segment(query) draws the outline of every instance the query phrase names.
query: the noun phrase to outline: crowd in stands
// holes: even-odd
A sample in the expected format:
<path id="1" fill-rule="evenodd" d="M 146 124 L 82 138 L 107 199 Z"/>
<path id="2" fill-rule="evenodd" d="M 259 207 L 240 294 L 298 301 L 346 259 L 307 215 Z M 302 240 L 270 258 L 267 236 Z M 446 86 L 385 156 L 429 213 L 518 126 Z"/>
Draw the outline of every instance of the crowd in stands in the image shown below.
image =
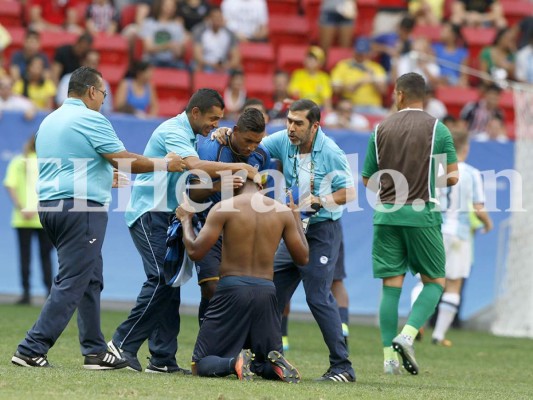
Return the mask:
<path id="1" fill-rule="evenodd" d="M 226 104 L 226 118 L 235 119 L 249 98 L 261 102 L 272 123 L 283 122 L 289 98 L 310 98 L 323 108 L 325 126 L 366 132 L 391 112 L 393 85 L 398 76 L 411 71 L 422 73 L 428 84 L 427 111 L 440 118 L 449 115 L 466 120 L 474 138 L 505 140 L 513 135 L 512 97 L 505 85 L 509 80 L 533 84 L 533 2 L 528 0 L 154 0 L 0 0 L 0 109 L 21 109 L 29 116 L 27 99 L 35 110 L 51 111 L 66 99 L 69 74 L 83 64 L 101 69 L 108 85 L 103 113 L 122 112 L 142 117 L 171 116 L 181 112 L 190 94 L 199 87 L 211 86 L 223 93 Z M 473 76 L 466 73 L 467 66 L 481 71 L 481 75 Z"/>

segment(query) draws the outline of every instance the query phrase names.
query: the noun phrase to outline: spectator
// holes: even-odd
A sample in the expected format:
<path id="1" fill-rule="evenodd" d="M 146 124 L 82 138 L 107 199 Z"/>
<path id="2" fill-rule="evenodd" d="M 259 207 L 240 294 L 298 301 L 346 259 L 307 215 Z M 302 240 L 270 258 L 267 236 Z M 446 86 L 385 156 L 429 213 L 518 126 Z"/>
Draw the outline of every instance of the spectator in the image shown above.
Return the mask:
<path id="1" fill-rule="evenodd" d="M 70 73 L 63 76 L 61 79 L 57 89 L 57 93 L 55 99 L 57 106 L 61 106 L 68 97 L 68 89 L 69 83 L 72 73 Z M 100 110 L 101 113 L 108 115 L 113 112 L 113 97 L 109 83 L 103 78 L 103 82 L 107 95 Z M 82 64 L 83 65 L 97 70 L 100 62 L 100 54 L 92 48 L 87 54 Z"/>
<path id="2" fill-rule="evenodd" d="M 419 37 L 413 42 L 411 51 L 398 57 L 393 60 L 392 79 L 394 81 L 399 77 L 410 72 L 414 72 L 423 76 L 427 84 L 434 85 L 438 84 L 440 80 L 440 67 L 436 64 L 431 46 L 429 40 L 423 37 Z"/>
<path id="3" fill-rule="evenodd" d="M 38 31 L 56 31 L 63 30 L 81 34 L 83 31 L 82 27 L 78 25 L 79 16 L 76 7 L 80 0 L 29 0 L 29 21 L 28 25 L 30 29 Z"/>
<path id="4" fill-rule="evenodd" d="M 395 32 L 388 32 L 377 35 L 373 38 L 372 46 L 375 52 L 377 52 L 379 56 L 379 62 L 388 73 L 391 69 L 391 64 L 392 58 L 402 55 L 410 51 L 411 47 L 411 35 L 415 25 L 415 20 L 412 16 L 407 15 L 400 20 Z"/>
<path id="5" fill-rule="evenodd" d="M 193 28 L 197 25 L 201 23 L 208 14 L 210 9 L 210 5 L 208 1 L 204 0 L 180 0 L 178 4 L 178 15 L 183 21 L 184 26 L 187 31 L 192 32 Z"/>
<path id="6" fill-rule="evenodd" d="M 254 108 L 260 110 L 263 115 L 265 121 L 265 125 L 268 124 L 269 120 L 268 110 L 262 100 L 255 98 L 250 98 L 246 100 L 242 109 L 242 112 L 250 108 Z"/>
<path id="7" fill-rule="evenodd" d="M 353 58 L 340 61 L 333 69 L 331 75 L 334 93 L 335 92 L 343 98 L 350 99 L 352 103 L 355 107 L 355 111 L 364 114 L 373 114 L 382 115 L 387 112 L 383 107 L 382 95 L 385 95 L 387 88 L 386 84 L 387 78 L 385 70 L 378 64 L 371 60 L 371 55 L 370 40 L 365 37 L 360 37 L 356 42 L 354 49 L 354 54 Z"/>
<path id="8" fill-rule="evenodd" d="M 502 89 L 498 86 L 494 84 L 487 84 L 481 90 L 481 97 L 479 101 L 467 103 L 461 112 L 461 119 L 465 120 L 468 125 L 468 131 L 473 138 L 480 141 L 492 140 L 503 141 L 507 141 L 506 131 L 504 121 L 504 114 L 499 105 Z"/>
<path id="9" fill-rule="evenodd" d="M 114 6 L 112 0 L 93 0 L 91 4 L 87 8 L 85 17 L 86 21 L 86 27 L 89 32 L 94 35 L 101 32 L 113 35 L 118 31 L 119 19 L 119 14 L 117 10 Z"/>
<path id="10" fill-rule="evenodd" d="M 5 76 L 0 76 L 0 113 L 5 110 L 6 111 L 15 111 L 24 112 L 24 117 L 28 120 L 33 119 L 36 110 L 34 106 L 31 101 L 24 97 L 13 93 L 13 83 L 12 79 L 7 75 L 3 75 Z"/>
<path id="11" fill-rule="evenodd" d="M 480 69 L 485 72 L 491 75 L 491 77 L 497 80 L 514 79 L 515 65 L 516 37 L 514 29 L 504 28 L 499 30 L 493 42 L 492 46 L 488 46 L 483 49 L 480 54 Z"/>
<path id="12" fill-rule="evenodd" d="M 242 70 L 235 70 L 231 72 L 228 86 L 224 92 L 223 98 L 225 103 L 224 116 L 227 119 L 236 121 L 245 103 L 246 97 L 246 91 L 244 85 L 246 79 Z"/>
<path id="13" fill-rule="evenodd" d="M 291 97 L 311 100 L 327 112 L 331 111 L 331 103 L 332 93 L 331 82 L 329 74 L 321 70 L 325 60 L 325 53 L 319 46 L 311 46 L 308 50 L 307 54 L 303 62 L 305 68 L 295 70 L 291 77 L 288 90 Z"/>
<path id="14" fill-rule="evenodd" d="M 27 70 L 23 78 L 16 81 L 13 89 L 14 93 L 21 95 L 30 99 L 38 110 L 51 111 L 54 107 L 54 97 L 56 93 L 56 85 L 48 78 L 46 78 L 43 59 L 36 55 L 28 61 Z"/>
<path id="15" fill-rule="evenodd" d="M 59 47 L 56 51 L 53 64 L 52 65 L 51 77 L 54 83 L 58 84 L 61 78 L 66 74 L 71 73 L 75 70 L 80 67 L 82 62 L 91 48 L 93 43 L 93 37 L 88 33 L 84 33 L 78 37 L 77 41 L 72 45 L 66 45 Z"/>
<path id="16" fill-rule="evenodd" d="M 500 29 L 507 26 L 507 22 L 504 16 L 501 4 L 498 0 L 486 0 L 482 1 L 478 0 L 455 0 L 452 4 L 451 15 L 450 19 L 452 23 L 463 26 L 493 26 Z"/>
<path id="17" fill-rule="evenodd" d="M 184 60 L 185 47 L 187 39 L 186 33 L 182 23 L 176 18 L 177 9 L 175 0 L 156 0 L 153 4 L 151 17 L 147 19 L 144 23 L 140 34 L 143 39 L 145 59 L 155 66 L 162 67 L 178 68 L 182 69 L 186 68 L 186 64 Z"/>
<path id="18" fill-rule="evenodd" d="M 533 31 L 529 39 L 529 44 L 524 47 L 517 52 L 516 61 L 516 65 L 515 76 L 517 80 L 533 84 Z"/>
<path id="19" fill-rule="evenodd" d="M 153 66 L 147 62 L 143 61 L 135 61 L 132 65 L 125 79 L 120 82 L 116 92 L 116 102 L 115 109 L 119 112 L 133 114 L 139 117 L 153 117 L 157 116 L 158 108 L 158 101 L 155 89 L 151 82 L 153 70 Z"/>
<path id="20" fill-rule="evenodd" d="M 440 42 L 433 44 L 433 51 L 436 57 L 438 66 L 440 67 L 441 81 L 445 84 L 455 86 L 468 86 L 468 77 L 464 71 L 459 70 L 460 67 L 466 67 L 468 62 L 468 51 L 465 47 L 465 43 L 460 31 L 460 27 L 449 22 L 445 22 L 442 26 Z"/>
<path id="21" fill-rule="evenodd" d="M 221 10 L 217 7 L 212 7 L 206 20 L 195 28 L 193 32 L 194 40 L 194 68 L 198 70 L 202 70 L 210 72 L 227 72 L 233 69 L 239 69 L 240 65 L 240 55 L 237 38 L 225 25 Z"/>
<path id="22" fill-rule="evenodd" d="M 445 0 L 410 0 L 408 4 L 408 8 L 409 12 L 415 19 L 417 24 L 422 25 L 433 25 L 435 26 L 440 24 L 442 20 Z"/>
<path id="23" fill-rule="evenodd" d="M 11 44 L 12 40 L 10 33 L 0 24 L 0 55 L 4 54 L 3 53 L 3 50 L 9 46 Z"/>
<path id="24" fill-rule="evenodd" d="M 520 49 L 528 45 L 530 41 L 533 36 L 533 16 L 530 16 L 523 19 L 517 24 L 512 28 L 519 31 L 520 35 L 518 43 L 518 48 Z"/>
<path id="25" fill-rule="evenodd" d="M 290 96 L 288 91 L 289 81 L 289 76 L 287 72 L 279 70 L 273 75 L 273 84 L 274 88 L 273 99 L 273 104 L 271 109 L 269 112 L 269 118 L 272 124 L 277 125 L 282 125 L 286 124 L 286 119 L 290 102 Z"/>
<path id="26" fill-rule="evenodd" d="M 48 76 L 50 64 L 47 55 L 41 51 L 40 33 L 31 29 L 27 31 L 22 49 L 14 53 L 11 59 L 10 72 L 11 75 L 14 80 L 18 80 L 25 75 L 28 60 L 34 56 L 42 58 Z"/>
<path id="27" fill-rule="evenodd" d="M 38 164 L 35 149 L 35 137 L 34 135 L 25 143 L 23 154 L 17 156 L 12 159 L 8 166 L 4 182 L 14 206 L 12 216 L 11 225 L 17 231 L 20 269 L 22 281 L 23 294 L 16 304 L 31 304 L 30 283 L 30 267 L 32 248 L 32 237 L 37 237 L 39 244 L 42 278 L 46 291 L 46 297 L 50 293 L 52 282 L 52 267 L 51 254 L 53 246 L 46 233 L 42 228 L 37 211 L 38 199 L 36 189 L 38 174 Z"/>
<path id="28" fill-rule="evenodd" d="M 435 91 L 433 86 L 428 85 L 426 88 L 426 96 L 424 100 L 424 111 L 438 120 L 443 121 L 448 114 L 447 108 L 443 102 L 435 97 Z"/>
<path id="29" fill-rule="evenodd" d="M 342 99 L 337 104 L 334 111 L 328 114 L 327 115 L 324 120 L 324 126 L 331 128 L 345 129 L 363 132 L 368 132 L 371 128 L 368 119 L 362 115 L 354 112 L 350 100 L 346 99 Z"/>
<path id="30" fill-rule="evenodd" d="M 265 0 L 223 0 L 221 4 L 221 9 L 227 28 L 233 32 L 240 41 L 264 41 L 268 40 L 268 12 L 267 5 Z"/>
<path id="31" fill-rule="evenodd" d="M 320 31 L 319 40 L 320 47 L 327 53 L 334 42 L 336 35 L 338 39 L 337 42 L 340 47 L 351 47 L 354 29 L 354 22 L 357 16 L 357 9 L 355 0 L 325 0 L 321 2 L 319 22 Z"/>

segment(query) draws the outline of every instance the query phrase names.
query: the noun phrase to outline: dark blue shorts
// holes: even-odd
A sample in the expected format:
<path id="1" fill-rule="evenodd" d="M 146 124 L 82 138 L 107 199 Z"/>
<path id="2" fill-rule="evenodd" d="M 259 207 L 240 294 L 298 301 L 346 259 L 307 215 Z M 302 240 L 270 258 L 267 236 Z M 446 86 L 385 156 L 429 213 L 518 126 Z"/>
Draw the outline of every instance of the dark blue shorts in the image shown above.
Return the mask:
<path id="1" fill-rule="evenodd" d="M 344 259 L 344 241 L 342 240 L 341 242 L 338 256 L 334 271 L 333 280 L 336 281 L 345 279 L 347 275 L 346 275 Z"/>
<path id="2" fill-rule="evenodd" d="M 219 269 L 221 261 L 222 243 L 222 238 L 220 237 L 216 243 L 202 260 L 196 262 L 196 267 L 198 279 L 198 284 L 200 285 L 205 282 L 213 280 L 219 280 Z"/>
<path id="3" fill-rule="evenodd" d="M 258 278 L 248 277 L 227 276 L 220 279 L 215 294 L 210 302 L 195 345 L 192 360 L 196 362 L 207 356 L 217 356 L 225 358 L 235 357 L 244 348 L 250 348 L 255 355 L 255 363 L 261 364 L 267 360 L 268 353 L 273 350 L 282 351 L 280 317 L 278 310 L 275 285 L 272 281 Z"/>
<path id="4" fill-rule="evenodd" d="M 320 25 L 335 26 L 341 26 L 350 25 L 354 23 L 354 19 L 348 19 L 344 17 L 335 11 L 324 11 L 320 13 L 319 21 Z"/>

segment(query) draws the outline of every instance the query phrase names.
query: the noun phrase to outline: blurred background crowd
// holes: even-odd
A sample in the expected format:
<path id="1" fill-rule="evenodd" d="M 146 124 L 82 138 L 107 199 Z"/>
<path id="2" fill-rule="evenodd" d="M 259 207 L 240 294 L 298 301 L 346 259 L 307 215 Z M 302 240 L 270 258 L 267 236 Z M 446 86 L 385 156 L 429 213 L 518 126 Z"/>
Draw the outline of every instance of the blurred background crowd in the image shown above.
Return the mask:
<path id="1" fill-rule="evenodd" d="M 428 82 L 426 112 L 451 124 L 460 124 L 469 130 L 473 139 L 506 141 L 514 137 L 513 96 L 507 85 L 511 81 L 533 84 L 533 2 L 529 0 L 157 0 L 150 1 L 105 0 L 0 0 L 0 110 L 22 110 L 30 120 L 37 110 L 54 110 L 66 98 L 70 73 L 83 64 L 101 70 L 108 87 L 102 113 L 128 113 L 144 118 L 173 116 L 182 111 L 192 93 L 202 87 L 211 87 L 223 94 L 226 104 L 225 119 L 234 119 L 246 104 L 261 108 L 272 123 L 284 123 L 288 99 L 309 98 L 321 106 L 324 113 L 322 126 L 366 133 L 391 111 L 393 87 L 396 77 L 410 71 L 420 72 Z"/>

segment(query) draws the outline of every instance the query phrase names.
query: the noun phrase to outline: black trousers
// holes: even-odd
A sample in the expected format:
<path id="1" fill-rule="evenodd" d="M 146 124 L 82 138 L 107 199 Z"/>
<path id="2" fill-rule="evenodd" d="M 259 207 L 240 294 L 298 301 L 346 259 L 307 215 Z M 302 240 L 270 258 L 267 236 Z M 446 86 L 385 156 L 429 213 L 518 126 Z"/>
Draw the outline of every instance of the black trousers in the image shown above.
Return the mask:
<path id="1" fill-rule="evenodd" d="M 51 289 L 52 281 L 52 272 L 51 253 L 53 246 L 44 229 L 34 228 L 16 228 L 19 245 L 19 255 L 21 280 L 24 296 L 30 296 L 30 279 L 31 271 L 30 267 L 31 261 L 31 245 L 32 237 L 35 236 L 38 238 L 40 259 L 42 274 L 42 279 L 48 295 Z"/>

